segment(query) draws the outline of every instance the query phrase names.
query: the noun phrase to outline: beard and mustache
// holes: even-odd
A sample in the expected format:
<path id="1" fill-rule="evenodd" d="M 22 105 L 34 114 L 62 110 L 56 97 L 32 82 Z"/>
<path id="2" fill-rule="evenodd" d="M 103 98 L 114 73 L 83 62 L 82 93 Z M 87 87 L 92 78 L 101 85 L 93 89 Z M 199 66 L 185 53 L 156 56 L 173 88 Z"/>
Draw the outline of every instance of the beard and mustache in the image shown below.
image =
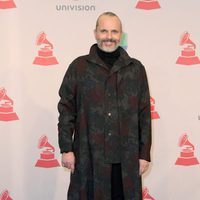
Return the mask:
<path id="1" fill-rule="evenodd" d="M 110 39 L 104 39 L 100 40 L 101 39 L 97 40 L 97 44 L 100 49 L 105 52 L 112 52 L 116 50 L 119 46 L 120 40 Z M 113 47 L 107 47 L 103 46 L 103 43 L 106 42 L 114 43 L 116 45 Z"/>

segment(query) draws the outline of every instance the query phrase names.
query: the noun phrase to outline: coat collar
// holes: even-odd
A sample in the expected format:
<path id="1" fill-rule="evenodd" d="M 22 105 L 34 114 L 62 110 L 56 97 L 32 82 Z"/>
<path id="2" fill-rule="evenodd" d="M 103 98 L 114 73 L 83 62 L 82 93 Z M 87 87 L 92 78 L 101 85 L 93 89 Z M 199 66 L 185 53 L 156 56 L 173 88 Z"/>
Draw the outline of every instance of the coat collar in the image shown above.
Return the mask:
<path id="1" fill-rule="evenodd" d="M 118 71 L 122 68 L 126 67 L 128 65 L 134 61 L 129 57 L 129 56 L 125 50 L 123 48 L 119 47 L 120 49 L 120 56 L 116 62 L 115 62 L 113 67 L 111 68 L 110 73 L 110 74 L 114 74 L 113 73 Z M 97 53 L 97 44 L 95 44 L 91 46 L 88 58 L 88 61 L 100 66 L 101 67 L 106 68 L 104 69 L 109 70 L 104 63 L 100 58 Z"/>

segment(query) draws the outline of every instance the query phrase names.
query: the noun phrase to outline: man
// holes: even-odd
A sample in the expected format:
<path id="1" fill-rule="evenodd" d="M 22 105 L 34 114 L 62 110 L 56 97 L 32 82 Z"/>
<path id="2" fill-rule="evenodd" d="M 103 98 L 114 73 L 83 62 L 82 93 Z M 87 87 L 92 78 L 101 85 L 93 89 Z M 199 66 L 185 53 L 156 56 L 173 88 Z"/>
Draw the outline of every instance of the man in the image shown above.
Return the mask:
<path id="1" fill-rule="evenodd" d="M 68 200 L 141 200 L 141 176 L 148 168 L 150 159 L 151 133 L 150 101 L 148 84 L 145 70 L 142 64 L 138 60 L 129 57 L 125 50 L 119 47 L 120 39 L 122 35 L 122 25 L 120 19 L 113 12 L 105 12 L 98 17 L 94 33 L 97 43 L 91 47 L 89 55 L 79 57 L 71 63 L 65 75 L 61 86 L 59 92 L 61 98 L 58 105 L 58 109 L 60 114 L 58 126 L 59 134 L 59 144 L 62 155 L 62 166 L 71 170 L 70 186 L 68 192 Z"/>

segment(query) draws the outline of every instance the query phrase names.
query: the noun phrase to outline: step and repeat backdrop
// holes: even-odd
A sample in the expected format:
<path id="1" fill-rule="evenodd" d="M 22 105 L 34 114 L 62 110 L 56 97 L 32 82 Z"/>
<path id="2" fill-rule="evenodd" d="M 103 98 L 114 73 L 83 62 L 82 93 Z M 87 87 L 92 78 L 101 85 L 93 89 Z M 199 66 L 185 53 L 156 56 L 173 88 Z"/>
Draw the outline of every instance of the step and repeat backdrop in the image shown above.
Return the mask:
<path id="1" fill-rule="evenodd" d="M 58 146 L 57 126 L 58 118 L 57 104 L 59 100 L 58 91 L 65 72 L 72 60 L 81 55 L 87 54 L 91 45 L 95 42 L 93 32 L 97 18 L 102 12 L 109 11 L 115 12 L 122 20 L 124 32 L 121 42 L 121 46 L 126 49 L 130 56 L 137 58 L 145 65 L 150 85 L 152 122 L 153 129 L 152 162 L 149 170 L 143 177 L 143 200 L 200 200 L 200 96 L 199 92 L 200 74 L 200 31 L 198 23 L 200 16 L 200 2 L 196 0 L 113 0 L 28 0 L 0 0 L 0 153 L 0 200 L 65 200 L 69 183 L 69 171 L 61 167 L 60 161 L 61 157 Z"/>

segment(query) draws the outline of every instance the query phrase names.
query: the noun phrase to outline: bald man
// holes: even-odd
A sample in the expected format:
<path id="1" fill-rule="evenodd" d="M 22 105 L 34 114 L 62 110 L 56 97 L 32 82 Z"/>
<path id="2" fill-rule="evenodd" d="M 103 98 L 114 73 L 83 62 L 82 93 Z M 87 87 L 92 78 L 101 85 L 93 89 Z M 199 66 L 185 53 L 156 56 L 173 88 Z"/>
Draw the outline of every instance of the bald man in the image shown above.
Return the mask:
<path id="1" fill-rule="evenodd" d="M 150 160 L 151 134 L 150 98 L 147 78 L 144 66 L 138 60 L 130 57 L 124 49 L 119 46 L 121 37 L 123 32 L 121 21 L 117 15 L 111 12 L 105 12 L 98 17 L 94 33 L 97 43 L 91 46 L 89 54 L 77 58 L 70 64 L 64 77 L 59 91 L 60 99 L 58 106 L 59 115 L 58 132 L 60 152 L 62 153 L 62 166 L 68 168 L 71 172 L 70 184 L 68 191 L 68 200 L 142 200 L 142 195 L 141 176 L 148 168 Z"/>

